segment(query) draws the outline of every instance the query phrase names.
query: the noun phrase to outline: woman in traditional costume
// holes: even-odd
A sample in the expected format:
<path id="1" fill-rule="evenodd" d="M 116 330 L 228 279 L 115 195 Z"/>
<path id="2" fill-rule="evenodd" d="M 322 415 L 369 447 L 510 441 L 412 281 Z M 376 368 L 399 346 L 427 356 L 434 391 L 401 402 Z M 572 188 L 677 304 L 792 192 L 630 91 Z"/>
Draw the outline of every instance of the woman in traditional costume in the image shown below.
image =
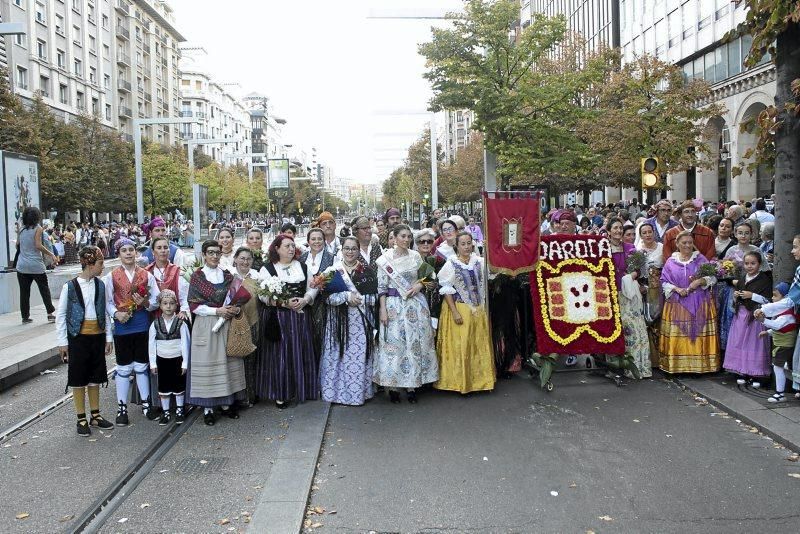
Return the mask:
<path id="1" fill-rule="evenodd" d="M 625 342 L 625 353 L 631 355 L 641 378 L 652 377 L 650 361 L 650 347 L 646 324 L 642 313 L 643 305 L 639 283 L 637 282 L 640 272 L 627 273 L 627 258 L 635 252 L 635 247 L 632 243 L 623 241 L 624 224 L 620 218 L 610 218 L 605 226 L 611 246 L 612 258 L 615 269 L 615 277 L 619 298 L 620 316 L 623 327 L 623 334 Z"/>
<path id="2" fill-rule="evenodd" d="M 666 300 L 662 314 L 661 335 L 659 339 L 660 367 L 663 371 L 670 373 L 707 373 L 719 371 L 719 346 L 716 311 L 711 288 L 716 282 L 716 277 L 711 274 L 704 275 L 700 266 L 709 263 L 707 259 L 695 249 L 691 231 L 681 231 L 676 238 L 677 250 L 667 260 L 661 274 L 661 281 Z"/>
<path id="3" fill-rule="evenodd" d="M 375 272 L 377 272 L 376 260 L 382 255 L 382 249 L 379 243 L 379 239 L 372 232 L 371 225 L 369 219 L 364 216 L 358 216 L 352 222 L 352 227 L 354 234 L 358 241 L 360 251 L 358 259 L 360 262 L 368 266 Z"/>
<path id="4" fill-rule="evenodd" d="M 299 261 L 306 265 L 309 280 L 333 266 L 336 261 L 335 257 L 328 249 L 322 228 L 310 228 L 306 235 L 308 249 L 300 255 Z M 323 297 L 315 300 L 307 312 L 311 314 L 315 354 L 318 362 L 322 351 L 322 341 L 325 317 L 327 312 L 327 305 Z"/>
<path id="5" fill-rule="evenodd" d="M 421 229 L 416 235 L 415 240 L 416 249 L 423 261 L 429 264 L 437 275 L 446 262 L 440 256 L 432 255 L 433 244 L 436 238 L 434 230 L 430 228 Z M 441 312 L 443 299 L 436 284 L 429 284 L 425 286 L 424 293 L 428 305 L 431 318 L 431 322 L 434 330 L 438 330 L 438 323 Z"/>
<path id="6" fill-rule="evenodd" d="M 226 227 L 219 230 L 217 234 L 217 240 L 221 248 L 221 254 L 219 262 L 219 267 L 225 270 L 229 270 L 233 267 L 234 245 L 234 235 L 232 229 Z"/>
<path id="7" fill-rule="evenodd" d="M 723 369 L 741 376 L 737 381 L 740 385 L 744 385 L 747 379 L 753 379 L 753 387 L 760 387 L 759 377 L 768 377 L 771 370 L 768 339 L 760 334 L 765 331 L 764 325 L 753 318 L 753 313 L 760 305 L 769 303 L 772 295 L 772 272 L 761 270 L 763 259 L 760 252 L 748 252 L 743 258 L 744 271 L 737 281 L 733 306 L 735 314 L 727 341 Z"/>
<path id="8" fill-rule="evenodd" d="M 249 229 L 246 236 L 246 246 L 251 252 L 253 260 L 251 268 L 257 272 L 259 272 L 264 263 L 263 250 L 263 232 L 260 228 L 254 227 Z"/>
<path id="9" fill-rule="evenodd" d="M 449 258 L 456 255 L 455 247 L 456 243 L 456 238 L 459 231 L 458 225 L 452 220 L 449 219 L 444 221 L 439 225 L 441 232 L 441 241 L 437 244 L 434 245 L 434 255 L 438 257 L 442 263 L 442 264 Z"/>
<path id="10" fill-rule="evenodd" d="M 489 329 L 483 278 L 483 261 L 474 251 L 472 234 L 462 231 L 456 237 L 456 255 L 449 258 L 439 273 L 438 279 L 446 304 L 442 309 L 437 340 L 437 352 L 439 360 L 439 380 L 433 385 L 436 389 L 454 391 L 464 394 L 476 391 L 491 391 L 495 384 L 495 373 L 491 339 Z"/>
<path id="11" fill-rule="evenodd" d="M 187 385 L 188 403 L 203 407 L 205 425 L 215 425 L 214 407 L 220 407 L 223 413 L 233 419 L 238 418 L 235 401 L 245 399 L 245 383 L 244 363 L 241 359 L 227 358 L 226 347 L 230 320 L 241 312 L 239 306 L 230 305 L 235 294 L 232 290 L 233 274 L 220 268 L 221 247 L 216 240 L 203 241 L 202 250 L 204 266 L 191 274 L 188 301 L 194 317 Z M 220 318 L 226 319 L 217 330 L 217 325 Z"/>
<path id="12" fill-rule="evenodd" d="M 647 288 L 644 301 L 643 312 L 648 329 L 648 336 L 650 344 L 650 356 L 651 368 L 658 367 L 659 361 L 658 345 L 661 313 L 663 308 L 663 293 L 660 280 L 661 271 L 663 267 L 663 244 L 656 241 L 656 231 L 653 223 L 645 221 L 639 227 L 640 240 L 637 249 L 646 254 L 647 258 L 646 266 L 639 281 Z"/>
<path id="13" fill-rule="evenodd" d="M 322 399 L 328 402 L 349 405 L 361 405 L 373 396 L 373 357 L 375 332 L 377 328 L 377 273 L 360 259 L 359 240 L 351 236 L 344 239 L 342 246 L 342 262 L 338 267 L 333 279 L 326 288 L 327 302 L 327 316 L 325 324 L 323 347 L 320 368 L 320 378 Z"/>
<path id="14" fill-rule="evenodd" d="M 389 389 L 391 403 L 401 403 L 399 389 L 406 389 L 408 402 L 417 403 L 416 389 L 424 384 L 434 382 L 438 379 L 438 365 L 434 343 L 434 339 L 427 302 L 421 293 L 424 287 L 418 276 L 422 260 L 417 252 L 409 249 L 413 234 L 407 225 L 399 224 L 393 228 L 396 243 L 394 248 L 385 251 L 378 261 L 378 284 L 380 299 L 380 321 L 382 325 L 374 366 L 374 382 Z"/>
<path id="15" fill-rule="evenodd" d="M 727 347 L 727 341 L 735 313 L 734 308 L 734 291 L 739 275 L 726 277 L 723 283 L 717 284 L 717 310 L 719 317 L 719 330 L 720 346 L 724 352 Z M 752 228 L 749 223 L 745 222 L 736 226 L 734 243 L 727 247 L 723 260 L 729 260 L 734 262 L 740 271 L 743 264 L 744 255 L 749 252 L 760 252 L 759 248 L 751 244 Z M 720 227 L 727 227 L 728 223 L 733 224 L 732 219 L 725 218 L 720 223 Z"/>
<path id="16" fill-rule="evenodd" d="M 257 346 L 260 339 L 258 319 L 258 272 L 252 266 L 255 260 L 252 251 L 247 247 L 239 247 L 234 254 L 234 267 L 231 272 L 234 277 L 232 284 L 233 291 L 238 291 L 241 287 L 250 294 L 250 298 L 241 306 L 242 312 L 250 327 L 251 340 L 254 346 Z M 243 357 L 247 398 L 245 403 L 246 407 L 251 407 L 258 399 L 256 393 L 256 351 Z"/>
<path id="17" fill-rule="evenodd" d="M 151 245 L 155 261 L 145 268 L 154 278 L 157 284 L 159 291 L 166 289 L 172 290 L 178 297 L 179 312 L 178 316 L 182 320 L 188 320 L 190 313 L 190 308 L 188 302 L 188 296 L 189 284 L 181 275 L 181 268 L 169 261 L 170 250 L 169 241 L 166 237 L 159 237 L 152 240 Z M 161 313 L 160 308 L 153 311 L 155 317 L 159 317 Z"/>
<path id="18" fill-rule="evenodd" d="M 261 337 L 256 367 L 256 388 L 258 397 L 274 400 L 278 408 L 285 408 L 292 399 L 302 402 L 317 399 L 319 395 L 318 369 L 313 345 L 311 313 L 307 310 L 317 294 L 317 290 L 311 287 L 311 279 L 306 264 L 295 259 L 294 238 L 281 234 L 274 239 L 269 248 L 267 262 L 259 274 L 262 279 L 268 276 L 275 277 L 284 284 L 287 298 L 278 301 L 262 296 L 259 314 Z"/>

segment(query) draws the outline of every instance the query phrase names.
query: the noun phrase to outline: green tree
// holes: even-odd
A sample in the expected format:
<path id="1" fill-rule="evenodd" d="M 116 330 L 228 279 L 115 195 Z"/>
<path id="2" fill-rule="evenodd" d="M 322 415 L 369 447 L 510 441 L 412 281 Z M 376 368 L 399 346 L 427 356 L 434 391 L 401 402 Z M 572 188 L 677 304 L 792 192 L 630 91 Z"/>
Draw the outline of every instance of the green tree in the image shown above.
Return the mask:
<path id="1" fill-rule="evenodd" d="M 640 188 L 640 162 L 642 157 L 658 156 L 669 173 L 686 171 L 690 166 L 700 166 L 710 153 L 706 143 L 697 143 L 708 120 L 722 113 L 723 109 L 716 103 L 698 108 L 695 103 L 709 96 L 710 88 L 706 82 L 697 79 L 687 84 L 680 68 L 646 55 L 610 72 L 604 82 L 588 93 L 597 106 L 579 125 L 579 133 L 600 158 L 591 171 L 603 178 L 603 183 L 619 186 Z M 696 151 L 688 151 L 688 147 L 696 145 Z"/>
<path id="2" fill-rule="evenodd" d="M 797 102 L 800 97 L 800 56 L 798 52 L 800 40 L 800 0 L 737 0 L 737 4 L 744 3 L 748 9 L 746 19 L 729 37 L 747 34 L 753 35 L 753 44 L 745 62 L 745 66 L 755 66 L 769 51 L 776 66 L 776 87 L 775 104 L 762 112 L 756 121 L 743 124 L 742 129 L 757 133 L 758 141 L 755 149 L 745 154 L 750 160 L 746 165 L 752 172 L 758 164 L 765 163 L 774 168 L 776 200 L 775 205 L 776 224 L 775 229 L 776 257 L 774 276 L 776 280 L 791 280 L 795 262 L 789 253 L 792 237 L 800 232 L 800 107 Z"/>
<path id="3" fill-rule="evenodd" d="M 425 78 L 432 83 L 434 94 L 430 109 L 470 109 L 476 112 L 474 127 L 484 134 L 486 147 L 496 153 L 501 167 L 502 187 L 507 187 L 511 181 L 534 182 L 560 189 L 573 189 L 577 179 L 593 167 L 594 154 L 575 133 L 577 121 L 585 114 L 581 94 L 602 78 L 613 56 L 605 52 L 597 55 L 589 55 L 570 46 L 559 48 L 559 44 L 569 44 L 564 17 L 550 18 L 535 14 L 530 26 L 513 35 L 519 16 L 519 3 L 514 0 L 465 0 L 464 15 L 449 15 L 451 28 L 434 28 L 432 40 L 419 46 L 419 51 L 426 58 L 428 67 Z M 580 68 L 566 69 L 567 64 L 580 65 Z"/>
<path id="4" fill-rule="evenodd" d="M 172 149 L 153 143 L 147 143 L 144 148 L 142 162 L 145 210 L 152 215 L 170 212 L 176 208 L 186 208 L 191 204 L 190 184 L 190 174 L 188 166 L 183 150 L 178 148 Z M 209 206 L 211 209 L 211 191 L 209 191 Z"/>
<path id="5" fill-rule="evenodd" d="M 483 143 L 482 135 L 476 132 L 468 145 L 457 152 L 453 163 L 445 167 L 439 178 L 439 187 L 440 197 L 445 205 L 450 205 L 459 202 L 470 202 L 479 200 L 484 183 L 484 166 Z"/>

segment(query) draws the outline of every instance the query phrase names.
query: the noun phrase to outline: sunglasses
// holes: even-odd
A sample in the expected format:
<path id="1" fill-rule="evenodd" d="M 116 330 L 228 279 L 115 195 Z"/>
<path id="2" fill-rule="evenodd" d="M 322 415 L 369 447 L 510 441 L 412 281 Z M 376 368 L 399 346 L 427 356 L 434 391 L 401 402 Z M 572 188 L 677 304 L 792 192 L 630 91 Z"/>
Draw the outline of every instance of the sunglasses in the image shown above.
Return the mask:
<path id="1" fill-rule="evenodd" d="M 416 242 L 419 244 L 433 244 L 433 240 L 420 240 Z"/>

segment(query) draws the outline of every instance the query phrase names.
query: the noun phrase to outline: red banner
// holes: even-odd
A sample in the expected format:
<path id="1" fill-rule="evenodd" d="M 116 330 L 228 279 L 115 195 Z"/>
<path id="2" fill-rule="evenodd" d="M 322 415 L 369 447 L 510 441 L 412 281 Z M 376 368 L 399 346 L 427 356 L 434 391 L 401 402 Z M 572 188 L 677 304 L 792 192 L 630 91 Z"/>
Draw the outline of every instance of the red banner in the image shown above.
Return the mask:
<path id="1" fill-rule="evenodd" d="M 491 272 L 513 275 L 534 271 L 538 256 L 540 228 L 540 192 L 483 192 L 484 201 L 486 254 L 488 267 Z"/>
<path id="2" fill-rule="evenodd" d="M 530 274 L 538 353 L 575 354 L 623 354 L 625 350 L 610 243 L 605 237 L 588 235 L 553 235 L 541 237 L 539 259 L 535 272 Z"/>

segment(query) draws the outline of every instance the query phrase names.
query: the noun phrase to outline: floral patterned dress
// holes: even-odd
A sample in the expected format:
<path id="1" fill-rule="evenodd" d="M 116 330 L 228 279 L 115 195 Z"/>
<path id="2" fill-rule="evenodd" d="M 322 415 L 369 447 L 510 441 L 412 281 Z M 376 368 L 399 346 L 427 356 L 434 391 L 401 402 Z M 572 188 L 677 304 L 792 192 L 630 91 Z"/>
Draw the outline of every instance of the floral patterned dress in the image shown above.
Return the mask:
<path id="1" fill-rule="evenodd" d="M 428 305 L 423 293 L 407 299 L 400 296 L 403 291 L 383 267 L 379 267 L 378 278 L 378 291 L 380 296 L 385 296 L 388 321 L 386 326 L 381 325 L 377 350 L 374 358 L 373 381 L 381 386 L 397 388 L 416 388 L 424 384 L 437 381 L 439 377 L 438 365 Z M 386 260 L 398 277 L 402 278 L 409 284 L 414 284 L 417 280 L 418 270 L 423 261 L 417 251 L 409 250 L 406 255 L 395 257 L 395 248 L 384 252 L 382 258 Z"/>

